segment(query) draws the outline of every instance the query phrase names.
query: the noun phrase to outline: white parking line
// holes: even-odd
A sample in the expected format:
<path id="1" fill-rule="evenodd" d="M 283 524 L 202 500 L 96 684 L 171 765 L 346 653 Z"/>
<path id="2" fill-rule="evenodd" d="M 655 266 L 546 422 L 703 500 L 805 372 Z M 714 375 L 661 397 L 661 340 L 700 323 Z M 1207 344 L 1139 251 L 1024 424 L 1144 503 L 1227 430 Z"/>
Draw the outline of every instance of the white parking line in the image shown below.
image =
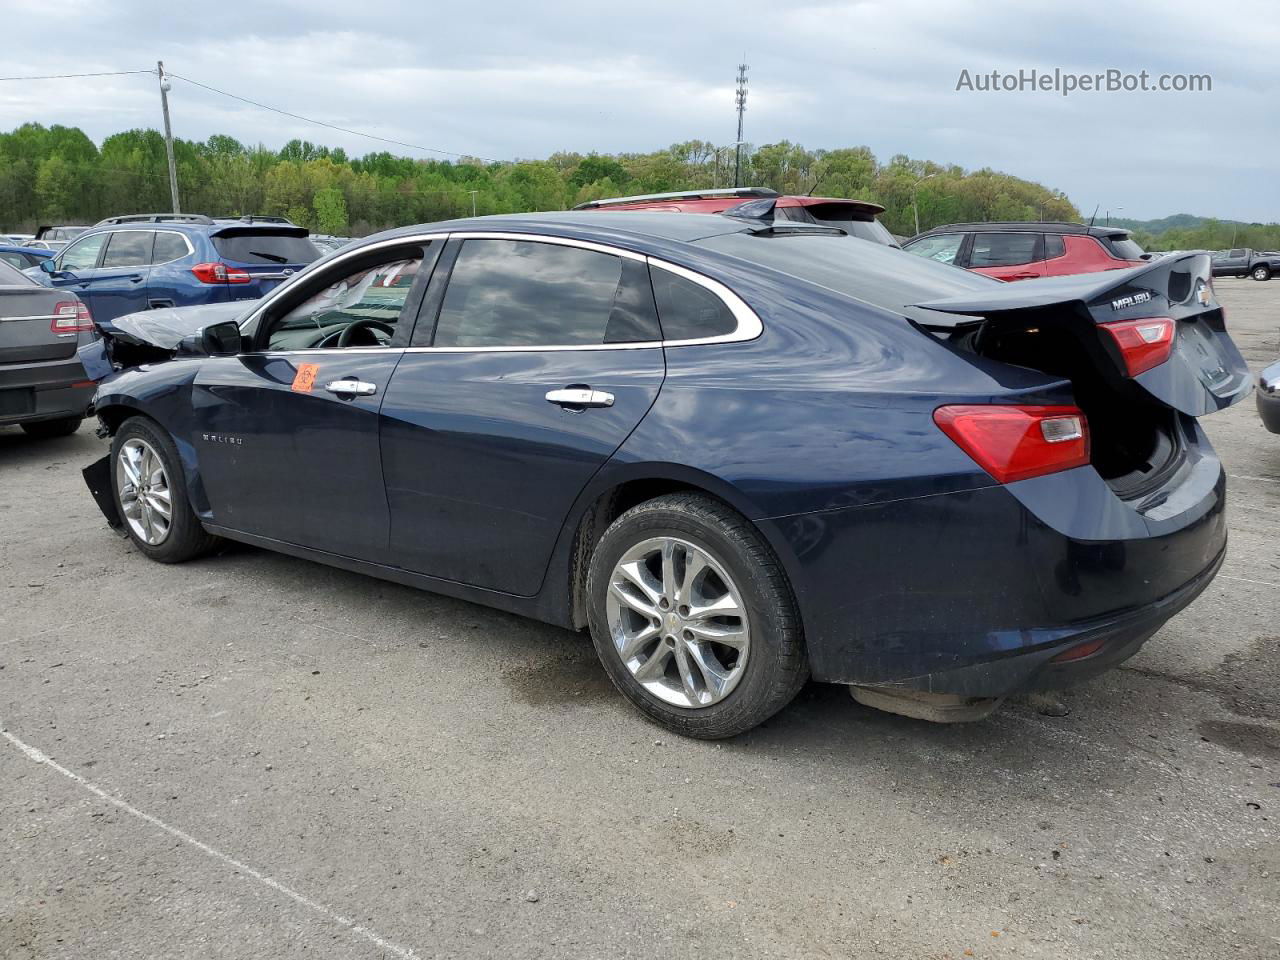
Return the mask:
<path id="1" fill-rule="evenodd" d="M 1280 483 L 1280 478 L 1261 477 L 1244 475 L 1227 475 L 1231 478 L 1252 481 L 1270 483 Z"/>
<path id="2" fill-rule="evenodd" d="M 1280 587 L 1280 583 L 1275 583 L 1271 582 L 1231 576 L 1220 574 L 1218 579 L 1222 579 L 1227 580 L 1274 587 Z"/>
<path id="3" fill-rule="evenodd" d="M 346 928 L 354 934 L 379 948 L 405 960 L 418 960 L 418 955 L 413 950 L 393 944 L 369 929 L 335 912 L 272 878 L 153 816 L 135 808 L 123 800 L 110 794 L 74 772 L 60 765 L 38 749 L 27 744 L 6 730 L 0 730 L 0 734 L 32 761 L 47 766 L 80 785 L 93 794 L 135 817 L 160 829 L 289 898 L 334 923 Z"/>

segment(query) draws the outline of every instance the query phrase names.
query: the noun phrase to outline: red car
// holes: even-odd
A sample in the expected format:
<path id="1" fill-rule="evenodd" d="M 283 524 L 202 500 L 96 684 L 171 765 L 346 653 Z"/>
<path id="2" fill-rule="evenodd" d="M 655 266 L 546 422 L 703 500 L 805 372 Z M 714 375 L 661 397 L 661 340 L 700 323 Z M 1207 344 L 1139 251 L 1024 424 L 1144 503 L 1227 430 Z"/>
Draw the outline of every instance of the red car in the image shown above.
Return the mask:
<path id="1" fill-rule="evenodd" d="M 822 225 L 842 229 L 850 235 L 895 248 L 899 246 L 893 235 L 875 218 L 885 210 L 880 204 L 841 198 L 783 195 L 767 188 L 747 187 L 664 193 L 594 200 L 579 204 L 574 210 L 659 211 L 694 213 L 724 213 L 768 221 L 778 220 Z"/>
<path id="2" fill-rule="evenodd" d="M 1057 222 L 992 222 L 955 224 L 937 227 L 913 237 L 902 246 L 905 251 L 930 259 L 953 264 L 1006 281 L 1124 269 L 1146 263 L 1147 255 L 1126 229 Z"/>

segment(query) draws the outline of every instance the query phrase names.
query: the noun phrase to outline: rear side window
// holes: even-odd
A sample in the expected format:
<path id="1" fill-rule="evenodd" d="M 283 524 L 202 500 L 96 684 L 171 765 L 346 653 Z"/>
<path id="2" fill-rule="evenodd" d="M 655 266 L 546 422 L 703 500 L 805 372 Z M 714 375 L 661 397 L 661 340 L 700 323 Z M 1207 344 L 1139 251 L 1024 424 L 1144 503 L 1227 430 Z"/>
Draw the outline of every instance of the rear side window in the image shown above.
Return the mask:
<path id="1" fill-rule="evenodd" d="M 213 235 L 212 242 L 222 260 L 242 264 L 305 264 L 321 258 L 322 253 L 308 238 L 264 231 L 249 233 L 239 232 Z"/>
<path id="2" fill-rule="evenodd" d="M 187 256 L 189 251 L 186 240 L 180 235 L 170 232 L 156 232 L 152 260 L 154 264 L 164 264 Z"/>
<path id="3" fill-rule="evenodd" d="M 28 257 L 24 254 L 12 251 L 0 251 L 0 260 L 18 269 L 25 269 L 29 266 L 33 266 L 34 262 L 29 262 Z"/>
<path id="4" fill-rule="evenodd" d="M 102 247 L 107 238 L 107 234 L 102 233 L 90 236 L 75 242 L 66 248 L 59 259 L 59 269 L 70 271 L 91 269 L 95 267 Z"/>
<path id="5" fill-rule="evenodd" d="M 1040 235 L 1027 233 L 975 233 L 969 263 L 969 267 L 987 267 L 1026 264 L 1041 259 L 1040 248 Z"/>
<path id="6" fill-rule="evenodd" d="M 638 286 L 629 275 L 643 266 L 615 255 L 554 244 L 525 241 L 474 239 L 463 242 L 446 289 L 432 345 L 440 347 L 531 347 L 587 345 L 658 340 L 651 307 L 635 294 Z"/>
<path id="7" fill-rule="evenodd" d="M 151 263 L 151 250 L 154 233 L 150 231 L 133 230 L 113 232 L 110 236 L 101 265 L 103 267 L 121 267 L 145 265 Z"/>
<path id="8" fill-rule="evenodd" d="M 964 239 L 964 234 L 946 234 L 926 237 L 911 243 L 904 247 L 906 251 L 918 256 L 943 263 L 951 264 L 955 262 Z"/>
<path id="9" fill-rule="evenodd" d="M 1045 248 L 1044 259 L 1052 259 L 1065 255 L 1065 243 L 1061 235 L 1045 235 L 1044 240 Z"/>
<path id="10" fill-rule="evenodd" d="M 711 291 L 693 282 L 657 266 L 650 271 L 664 340 L 673 341 L 722 336 L 733 333 L 737 325 L 736 319 L 726 304 Z"/>

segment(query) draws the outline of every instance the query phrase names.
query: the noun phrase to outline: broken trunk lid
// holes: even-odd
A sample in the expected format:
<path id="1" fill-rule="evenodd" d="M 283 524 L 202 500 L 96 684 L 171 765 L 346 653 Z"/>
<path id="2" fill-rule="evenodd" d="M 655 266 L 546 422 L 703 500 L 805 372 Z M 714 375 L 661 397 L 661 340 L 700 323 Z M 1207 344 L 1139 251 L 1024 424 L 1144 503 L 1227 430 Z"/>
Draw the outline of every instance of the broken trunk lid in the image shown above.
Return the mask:
<path id="1" fill-rule="evenodd" d="M 986 324 L 1011 322 L 1078 323 L 1093 355 L 1107 358 L 1114 375 L 1131 379 L 1158 400 L 1183 413 L 1197 417 L 1229 406 L 1244 398 L 1252 388 L 1248 368 L 1224 326 L 1223 312 L 1213 293 L 1208 254 L 1200 252 L 1166 257 L 1133 269 L 1022 281 L 963 296 L 922 302 L 913 306 L 936 312 L 936 319 L 916 318 L 931 329 L 956 330 L 967 316 Z M 1106 329 L 1106 325 L 1124 321 L 1165 318 L 1173 321 L 1173 341 L 1168 360 L 1130 377 L 1116 339 Z"/>

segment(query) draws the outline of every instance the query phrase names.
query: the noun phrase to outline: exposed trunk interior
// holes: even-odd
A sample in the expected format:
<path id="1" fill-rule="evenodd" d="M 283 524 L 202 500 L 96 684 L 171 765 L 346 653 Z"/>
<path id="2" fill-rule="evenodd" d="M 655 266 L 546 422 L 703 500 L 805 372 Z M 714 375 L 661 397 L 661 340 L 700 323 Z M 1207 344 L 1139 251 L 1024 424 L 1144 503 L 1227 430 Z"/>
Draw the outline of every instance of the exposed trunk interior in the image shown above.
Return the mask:
<path id="1" fill-rule="evenodd" d="M 1091 462 L 1100 475 L 1122 496 L 1140 496 L 1164 480 L 1184 459 L 1178 413 L 1132 382 L 1108 371 L 1112 364 L 1096 345 L 1086 344 L 1081 335 L 1088 330 L 1072 318 L 1020 314 L 999 322 L 987 322 L 952 334 L 951 341 L 956 347 L 999 361 L 1047 373 L 1071 381 L 1077 403 L 1087 417 L 1091 442 Z"/>

